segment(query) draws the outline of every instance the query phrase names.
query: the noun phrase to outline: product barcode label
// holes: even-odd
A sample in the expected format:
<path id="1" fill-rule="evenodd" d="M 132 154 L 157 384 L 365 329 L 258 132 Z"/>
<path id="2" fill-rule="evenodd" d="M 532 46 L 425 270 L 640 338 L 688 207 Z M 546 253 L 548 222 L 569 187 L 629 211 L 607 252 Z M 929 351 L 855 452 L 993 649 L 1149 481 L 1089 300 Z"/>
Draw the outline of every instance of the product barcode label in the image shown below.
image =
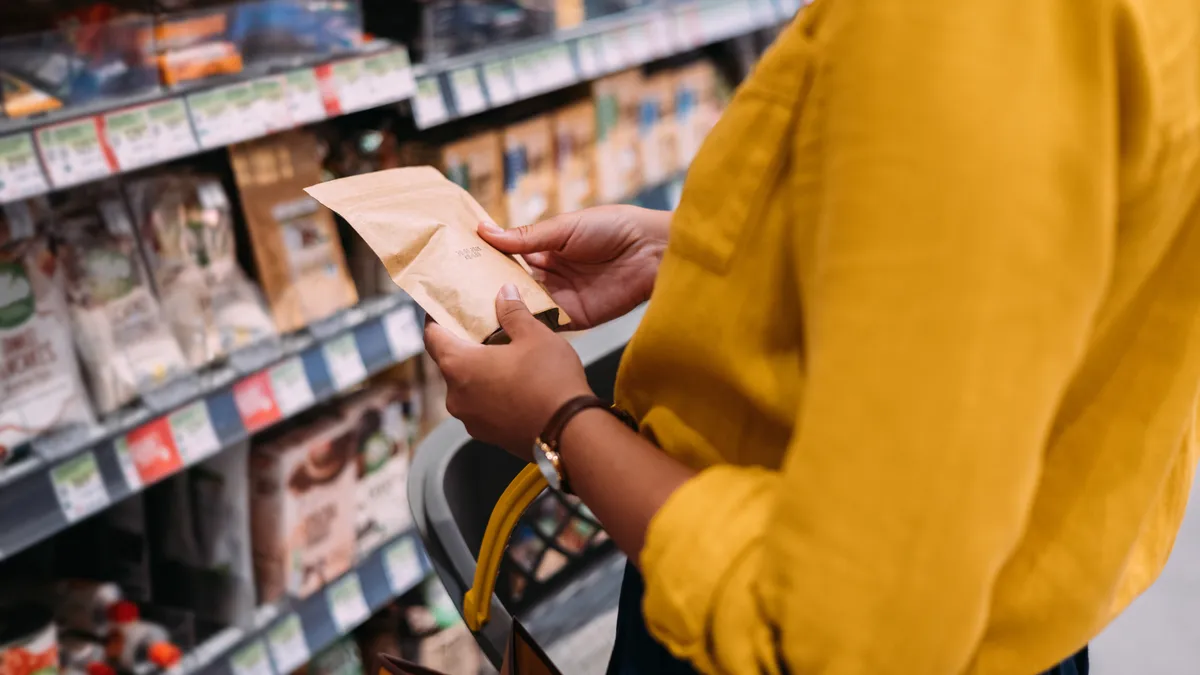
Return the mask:
<path id="1" fill-rule="evenodd" d="M 294 612 L 273 625 L 267 632 L 267 637 L 272 659 L 280 673 L 290 673 L 309 661 L 310 657 L 310 652 L 300 619 Z"/>
<path id="2" fill-rule="evenodd" d="M 367 376 L 366 369 L 352 333 L 347 332 L 325 343 L 323 349 L 329 372 L 335 386 L 339 390 L 347 389 L 363 381 Z"/>
<path id="3" fill-rule="evenodd" d="M 399 541 L 387 547 L 384 552 L 385 569 L 393 594 L 402 595 L 415 586 L 425 575 L 420 558 L 412 537 L 405 537 Z"/>
<path id="4" fill-rule="evenodd" d="M 220 450 L 221 445 L 214 428 L 206 403 L 201 400 L 192 403 L 172 413 L 168 418 L 176 446 L 184 461 L 191 463 L 197 462 L 210 456 Z"/>
<path id="5" fill-rule="evenodd" d="M 54 467 L 49 474 L 61 509 L 68 522 L 74 522 L 107 506 L 110 499 L 106 489 L 94 454 L 89 450 Z"/>
<path id="6" fill-rule="evenodd" d="M 331 614 L 340 633 L 345 634 L 362 623 L 370 614 L 357 574 L 352 571 L 328 586 L 325 593 Z"/>
<path id="7" fill-rule="evenodd" d="M 64 187 L 94 180 L 111 175 L 114 169 L 103 146 L 98 128 L 100 123 L 97 118 L 90 117 L 37 129 L 37 139 L 43 162 L 52 184 L 56 187 Z"/>
<path id="8" fill-rule="evenodd" d="M 0 138 L 0 203 L 15 201 L 30 196 L 46 192 L 49 187 L 37 157 L 31 133 L 22 133 Z"/>
<path id="9" fill-rule="evenodd" d="M 230 668 L 235 675 L 275 675 L 274 669 L 261 640 L 254 640 L 231 655 L 229 662 Z"/>
<path id="10" fill-rule="evenodd" d="M 456 111 L 461 116 L 470 115 L 487 109 L 487 102 L 479 78 L 477 68 L 470 67 L 453 71 L 450 75 L 450 83 Z"/>
<path id="11" fill-rule="evenodd" d="M 413 102 L 413 108 L 417 127 L 423 129 L 445 122 L 449 117 L 437 75 L 418 79 L 416 96 Z"/>

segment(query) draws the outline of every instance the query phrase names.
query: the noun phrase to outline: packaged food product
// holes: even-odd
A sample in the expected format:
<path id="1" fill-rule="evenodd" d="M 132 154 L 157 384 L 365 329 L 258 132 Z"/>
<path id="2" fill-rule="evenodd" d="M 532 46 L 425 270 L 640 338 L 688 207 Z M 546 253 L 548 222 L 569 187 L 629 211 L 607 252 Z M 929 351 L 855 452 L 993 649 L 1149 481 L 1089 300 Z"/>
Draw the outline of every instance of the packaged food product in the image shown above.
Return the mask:
<path id="1" fill-rule="evenodd" d="M 641 75 L 636 71 L 628 71 L 596 80 L 593 84 L 593 97 L 596 108 L 596 167 L 598 198 L 601 203 L 615 203 L 634 195 L 642 185 L 639 165 L 638 114 L 640 101 Z"/>
<path id="2" fill-rule="evenodd" d="M 504 196 L 504 155 L 500 133 L 488 131 L 475 134 L 442 146 L 440 165 L 447 177 L 470 194 L 498 225 L 504 227 L 507 223 Z"/>
<path id="3" fill-rule="evenodd" d="M 293 331 L 357 303 L 357 293 L 347 269 L 343 251 L 331 213 L 305 193 L 304 188 L 321 180 L 320 149 L 316 138 L 309 132 L 297 131 L 273 136 L 250 143 L 233 146 L 230 153 L 259 276 L 277 327 L 282 332 Z"/>
<path id="4" fill-rule="evenodd" d="M 504 131 L 504 184 L 508 227 L 519 227 L 535 223 L 547 217 L 554 203 L 555 173 L 553 161 L 553 129 L 547 116 L 538 116 L 524 122 L 508 126 Z"/>
<path id="5" fill-rule="evenodd" d="M 190 365 L 198 367 L 275 334 L 275 327 L 265 310 L 258 292 L 237 263 L 231 209 L 224 189 L 217 178 L 177 174 L 136 179 L 126 186 L 145 246 L 147 261 L 167 319 Z"/>
<path id="6" fill-rule="evenodd" d="M 664 182 L 678 170 L 677 132 L 674 111 L 674 77 L 668 74 L 659 74 L 643 80 L 639 108 L 639 153 L 643 182 L 647 185 L 656 185 Z"/>
<path id="7" fill-rule="evenodd" d="M 553 213 L 570 213 L 596 204 L 596 192 L 594 168 L 595 162 L 596 113 L 594 104 L 589 100 L 566 106 L 553 114 L 553 123 L 555 139 L 556 203 L 552 209 Z"/>
<path id="8" fill-rule="evenodd" d="M 71 342 L 71 322 L 65 295 L 62 269 L 44 237 L 34 234 L 33 216 L 27 203 L 6 205 L 0 221 L 0 401 L 0 463 L 8 458 L 12 450 L 42 433 L 73 425 L 92 425 L 94 418 Z"/>
<path id="9" fill-rule="evenodd" d="M 674 90 L 674 109 L 677 131 L 677 161 L 682 168 L 689 165 L 704 139 L 715 124 L 720 115 L 722 106 L 719 94 L 719 78 L 713 65 L 706 61 L 699 61 L 678 70 L 675 75 Z"/>
<path id="10" fill-rule="evenodd" d="M 35 605 L 6 607 L 0 615 L 0 669 L 7 675 L 58 675 L 59 669 L 57 630 L 48 610 Z"/>
<path id="11" fill-rule="evenodd" d="M 55 221 L 55 237 L 65 274 L 67 296 L 77 350 L 84 364 L 96 409 L 109 412 L 133 400 L 141 393 L 159 386 L 187 371 L 187 364 L 149 283 L 128 212 L 119 197 L 101 196 L 98 204 L 88 203 L 65 207 Z"/>
<path id="12" fill-rule="evenodd" d="M 131 601 L 123 600 L 116 603 L 110 610 L 111 627 L 106 640 L 106 650 L 108 661 L 125 672 L 137 672 L 146 668 L 167 669 L 179 663 L 182 651 L 171 640 L 166 630 L 158 624 L 140 619 L 139 607 Z"/>
<path id="13" fill-rule="evenodd" d="M 354 176 L 307 187 L 310 195 L 337 211 L 362 236 L 387 266 L 394 280 L 437 322 L 462 338 L 477 342 L 506 340 L 495 313 L 495 297 L 505 283 L 515 284 L 530 311 L 553 329 L 570 321 L 531 275 L 528 266 L 517 257 L 506 256 L 490 246 L 477 233 L 478 224 L 492 219 L 471 196 L 431 167 L 411 167 Z"/>
<path id="14" fill-rule="evenodd" d="M 269 439 L 251 453 L 251 521 L 255 576 L 260 604 L 274 601 L 287 594 L 304 598 L 350 568 L 355 558 L 355 495 L 354 436 L 348 423 L 342 418 L 320 417 L 310 422 Z"/>
<path id="15" fill-rule="evenodd" d="M 354 456 L 358 485 L 354 492 L 358 512 L 355 521 L 355 533 L 359 557 L 364 556 L 412 524 L 412 518 L 408 508 L 408 492 L 404 483 L 408 478 L 409 448 L 408 442 L 409 430 L 404 410 L 410 395 L 409 391 L 385 381 L 350 396 L 342 405 L 342 413 L 354 427 Z"/>
<path id="16" fill-rule="evenodd" d="M 117 583 L 77 579 L 63 581 L 58 584 L 55 602 L 55 622 L 63 629 L 95 636 L 105 635 L 109 629 L 109 617 L 111 608 L 124 597 Z"/>

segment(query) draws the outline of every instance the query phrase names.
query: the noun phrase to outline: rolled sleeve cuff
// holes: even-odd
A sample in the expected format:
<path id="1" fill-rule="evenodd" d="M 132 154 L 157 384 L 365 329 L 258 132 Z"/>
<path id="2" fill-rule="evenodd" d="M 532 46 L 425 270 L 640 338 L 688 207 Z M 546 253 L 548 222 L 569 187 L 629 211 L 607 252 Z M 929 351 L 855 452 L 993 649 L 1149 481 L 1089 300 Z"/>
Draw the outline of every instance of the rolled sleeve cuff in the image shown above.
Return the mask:
<path id="1" fill-rule="evenodd" d="M 776 501 L 777 473 L 761 468 L 719 466 L 704 470 L 675 491 L 650 522 L 640 560 L 646 587 L 643 610 L 650 633 L 677 657 L 687 659 L 704 672 L 715 671 L 708 654 L 707 633 L 716 602 L 727 580 L 733 576 L 735 565 L 761 538 Z"/>

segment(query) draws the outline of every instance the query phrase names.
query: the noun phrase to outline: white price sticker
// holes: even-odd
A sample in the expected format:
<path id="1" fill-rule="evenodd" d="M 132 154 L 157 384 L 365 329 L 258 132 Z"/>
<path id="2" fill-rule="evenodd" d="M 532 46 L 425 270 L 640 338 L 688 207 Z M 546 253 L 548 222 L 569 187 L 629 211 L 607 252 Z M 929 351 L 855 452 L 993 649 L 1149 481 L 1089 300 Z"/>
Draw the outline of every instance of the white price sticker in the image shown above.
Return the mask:
<path id="1" fill-rule="evenodd" d="M 257 113 L 253 91 L 249 83 L 244 83 L 189 95 L 187 99 L 188 108 L 201 148 L 217 147 L 264 135 L 267 131 L 266 124 Z"/>
<path id="2" fill-rule="evenodd" d="M 407 51 L 401 48 L 363 58 L 363 68 L 366 76 L 373 81 L 372 90 L 375 95 L 374 106 L 398 101 L 411 97 L 417 89 L 414 79 Z"/>
<path id="3" fill-rule="evenodd" d="M 437 75 L 418 79 L 416 96 L 413 102 L 413 108 L 417 127 L 421 129 L 428 128 L 446 121 L 449 116 Z"/>
<path id="4" fill-rule="evenodd" d="M 123 476 L 130 491 L 136 492 L 141 489 L 143 484 L 130 451 L 128 445 L 123 438 L 119 438 L 114 444 L 114 453 Z"/>
<path id="5" fill-rule="evenodd" d="M 267 651 L 261 640 L 255 640 L 232 654 L 229 661 L 230 668 L 235 675 L 274 675 L 275 671 L 268 656 Z"/>
<path id="6" fill-rule="evenodd" d="M 289 674 L 310 660 L 310 652 L 299 616 L 293 613 L 276 623 L 267 630 L 267 638 L 271 656 L 279 672 Z"/>
<path id="7" fill-rule="evenodd" d="M 285 79 L 281 76 L 263 78 L 253 81 L 251 85 L 256 109 L 254 113 L 261 119 L 268 132 L 273 132 L 293 128 L 287 95 Z"/>
<path id="8" fill-rule="evenodd" d="M 23 133 L 0 138 L 0 203 L 13 201 L 45 192 L 50 188 L 37 157 L 31 134 Z"/>
<path id="9" fill-rule="evenodd" d="M 546 61 L 554 86 L 559 88 L 569 86 L 575 83 L 578 79 L 569 47 L 563 43 L 547 49 Z"/>
<path id="10" fill-rule="evenodd" d="M 107 141 L 120 168 L 128 170 L 165 161 L 196 152 L 198 145 L 189 125 L 186 108 L 180 99 L 171 99 L 166 101 L 113 112 L 104 116 L 104 128 Z"/>
<path id="11" fill-rule="evenodd" d="M 323 350 L 331 377 L 336 389 L 343 390 L 355 385 L 367 378 L 367 373 L 353 334 L 348 332 L 325 343 Z"/>
<path id="12" fill-rule="evenodd" d="M 513 102 L 517 97 L 513 82 L 511 69 L 508 63 L 504 61 L 492 61 L 483 65 L 484 81 L 491 106 L 497 107 Z"/>
<path id="13" fill-rule="evenodd" d="M 645 28 L 639 24 L 628 26 L 625 30 L 625 44 L 633 65 L 646 63 L 654 58 L 654 54 Z"/>
<path id="14" fill-rule="evenodd" d="M 369 616 L 370 612 L 364 597 L 358 576 L 353 570 L 328 586 L 325 594 L 331 614 L 340 633 L 347 633 L 362 623 Z"/>
<path id="15" fill-rule="evenodd" d="M 627 57 L 621 31 L 617 30 L 613 30 L 603 34 L 600 38 L 600 44 L 604 62 L 611 70 L 618 70 L 631 64 Z"/>
<path id="16" fill-rule="evenodd" d="M 363 59 L 350 59 L 333 64 L 330 71 L 342 113 L 348 113 L 373 107 L 377 97 L 372 90 L 373 84 L 373 78 L 368 77 L 363 67 Z"/>
<path id="17" fill-rule="evenodd" d="M 282 417 L 289 417 L 313 405 L 316 400 L 300 357 L 292 357 L 272 367 L 269 371 L 270 382 L 276 405 Z"/>
<path id="18" fill-rule="evenodd" d="M 405 538 L 387 547 L 384 552 L 385 570 L 394 595 L 402 595 L 412 588 L 425 577 L 425 573 L 420 558 L 412 537 Z"/>
<path id="19" fill-rule="evenodd" d="M 590 79 L 598 76 L 606 72 L 603 63 L 598 39 L 594 37 L 585 37 L 576 42 L 576 48 L 580 74 L 583 79 Z"/>
<path id="20" fill-rule="evenodd" d="M 387 339 L 394 359 L 398 362 L 405 360 L 421 352 L 424 348 L 422 331 L 418 325 L 415 309 L 409 304 L 385 315 L 383 322 Z"/>
<path id="21" fill-rule="evenodd" d="M 469 67 L 453 71 L 450 75 L 451 90 L 457 114 L 464 117 L 487 109 L 487 104 L 476 68 Z"/>
<path id="22" fill-rule="evenodd" d="M 672 41 L 668 22 L 666 16 L 657 13 L 651 20 L 648 25 L 649 41 L 649 48 L 654 57 L 665 57 L 673 54 L 675 50 Z"/>
<path id="23" fill-rule="evenodd" d="M 543 87 L 538 66 L 537 53 L 527 53 L 516 56 L 511 59 L 511 68 L 517 95 L 522 98 L 527 98 L 535 95 L 541 91 Z"/>
<path id="24" fill-rule="evenodd" d="M 107 506 L 109 502 L 109 496 L 106 489 L 94 455 L 91 451 L 87 451 L 58 465 L 51 470 L 50 477 L 62 511 L 68 522 L 74 522 Z"/>
<path id="25" fill-rule="evenodd" d="M 93 180 L 111 175 L 114 169 L 102 144 L 98 118 L 89 117 L 70 122 L 39 128 L 36 133 L 43 163 L 47 170 L 51 183 L 56 187 L 64 187 Z"/>
<path id="26" fill-rule="evenodd" d="M 297 126 L 324 120 L 326 116 L 326 111 L 320 88 L 314 71 L 310 68 L 300 69 L 284 75 L 286 100 L 289 113 L 289 119 Z"/>
<path id="27" fill-rule="evenodd" d="M 194 463 L 206 458 L 220 450 L 221 445 L 214 428 L 206 403 L 201 400 L 188 405 L 169 415 L 167 419 L 178 451 L 185 462 Z"/>
<path id="28" fill-rule="evenodd" d="M 678 50 L 684 51 L 705 43 L 701 24 L 701 14 L 694 8 L 678 12 L 675 16 L 675 36 Z"/>

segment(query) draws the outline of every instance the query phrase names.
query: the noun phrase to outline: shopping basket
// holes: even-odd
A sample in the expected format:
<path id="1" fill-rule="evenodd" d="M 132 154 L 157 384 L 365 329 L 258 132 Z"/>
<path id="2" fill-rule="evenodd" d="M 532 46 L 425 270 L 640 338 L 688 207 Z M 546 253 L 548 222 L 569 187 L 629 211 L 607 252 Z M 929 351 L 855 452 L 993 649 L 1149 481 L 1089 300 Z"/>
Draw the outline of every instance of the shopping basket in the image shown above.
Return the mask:
<path id="1" fill-rule="evenodd" d="M 544 492 L 545 482 L 536 469 L 501 450 L 470 438 L 462 424 L 453 419 L 438 426 L 417 448 L 408 479 L 408 495 L 415 522 L 433 567 L 488 659 L 499 668 L 513 630 L 513 612 L 534 602 L 545 601 L 562 583 L 613 551 L 598 526 L 581 552 L 569 558 L 551 579 L 537 579 L 534 571 L 539 565 L 500 556 L 512 531 L 526 528 L 548 534 L 525 508 L 534 503 L 539 511 L 558 508 L 568 522 L 594 523 L 586 509 L 556 493 Z M 641 309 L 571 340 L 585 367 L 590 385 L 597 395 L 611 399 L 617 368 L 623 349 L 641 316 Z M 501 569 L 514 573 L 500 580 L 500 594 L 492 591 Z M 497 515 L 485 549 L 485 534 L 494 509 Z M 508 489 L 507 509 L 495 509 Z M 483 549 L 485 567 L 477 574 L 477 563 Z M 522 584 L 509 582 L 527 576 Z"/>

